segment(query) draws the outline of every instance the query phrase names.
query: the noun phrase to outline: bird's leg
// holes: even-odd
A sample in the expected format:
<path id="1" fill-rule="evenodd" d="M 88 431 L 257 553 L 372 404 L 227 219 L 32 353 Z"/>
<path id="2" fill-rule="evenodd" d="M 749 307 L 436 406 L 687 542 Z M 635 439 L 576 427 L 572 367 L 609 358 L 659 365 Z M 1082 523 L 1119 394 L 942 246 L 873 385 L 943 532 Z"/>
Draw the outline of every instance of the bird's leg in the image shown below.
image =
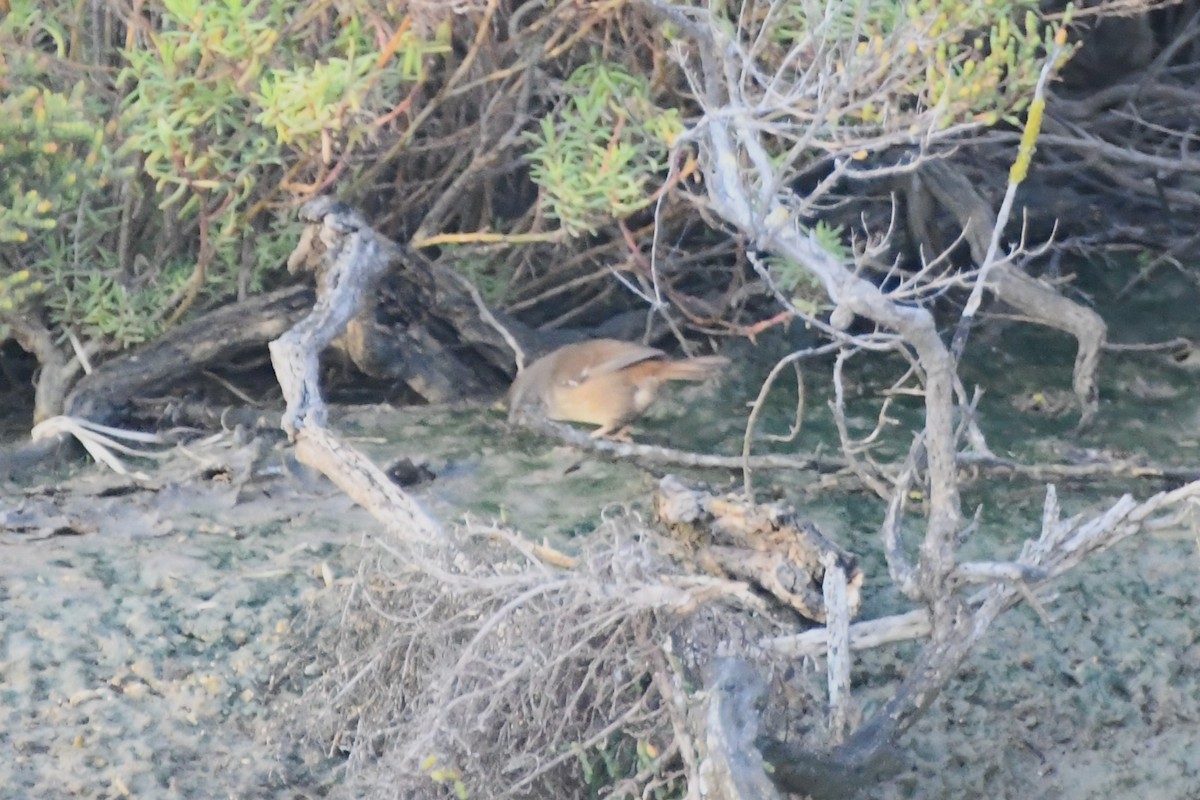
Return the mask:
<path id="1" fill-rule="evenodd" d="M 599 428 L 590 433 L 590 438 L 594 439 L 605 438 L 628 443 L 632 442 L 629 425 L 625 425 L 614 431 L 619 423 L 610 423 Z"/>

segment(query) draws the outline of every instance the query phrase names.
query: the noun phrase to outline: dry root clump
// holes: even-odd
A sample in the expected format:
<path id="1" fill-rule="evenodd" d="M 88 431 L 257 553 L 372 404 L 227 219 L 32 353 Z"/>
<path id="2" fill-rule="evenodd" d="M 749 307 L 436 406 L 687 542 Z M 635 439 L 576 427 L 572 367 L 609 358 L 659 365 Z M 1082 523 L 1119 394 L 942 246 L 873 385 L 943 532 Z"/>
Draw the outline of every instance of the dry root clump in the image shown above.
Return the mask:
<path id="1" fill-rule="evenodd" d="M 689 737 L 687 713 L 704 681 L 703 668 L 723 655 L 753 656 L 765 634 L 781 632 L 742 583 L 680 574 L 658 553 L 657 536 L 628 515 L 605 521 L 570 570 L 552 567 L 533 556 L 533 547 L 506 530 L 471 526 L 452 535 L 446 545 L 426 550 L 378 539 L 345 596 L 340 615 L 330 609 L 310 639 L 318 652 L 313 666 L 322 676 L 308 691 L 302 710 L 323 710 L 307 727 L 329 750 L 348 756 L 347 791 L 356 798 L 463 796 L 483 798 L 580 796 L 590 790 L 645 798 L 658 786 L 678 793 L 695 772 L 696 749 Z M 807 714 L 819 683 L 808 671 L 771 663 L 767 654 L 758 655 L 754 667 L 779 685 L 785 674 L 793 712 Z"/>

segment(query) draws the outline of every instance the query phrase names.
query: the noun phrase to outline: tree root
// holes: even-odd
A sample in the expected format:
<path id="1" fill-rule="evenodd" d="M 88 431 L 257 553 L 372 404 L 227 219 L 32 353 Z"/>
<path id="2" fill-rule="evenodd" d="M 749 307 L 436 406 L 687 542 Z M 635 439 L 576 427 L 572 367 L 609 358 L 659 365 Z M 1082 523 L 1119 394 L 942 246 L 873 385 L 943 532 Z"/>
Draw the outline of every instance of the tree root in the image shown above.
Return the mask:
<path id="1" fill-rule="evenodd" d="M 125 414 L 138 396 L 168 386 L 210 364 L 219 363 L 258 347 L 262 347 L 289 327 L 312 302 L 312 291 L 304 287 L 290 287 L 220 308 L 164 334 L 149 345 L 108 361 L 78 382 L 65 401 L 63 413 L 106 424 Z"/>
<path id="2" fill-rule="evenodd" d="M 1096 375 L 1107 332 L 1106 324 L 1097 313 L 1072 301 L 1008 263 L 996 263 L 990 272 L 987 286 L 997 298 L 1014 307 L 1037 323 L 1069 333 L 1077 339 L 1078 347 L 1073 373 L 1073 389 L 1081 409 L 1080 429 L 1091 423 L 1100 407 Z M 970 182 L 945 161 L 931 160 L 924 163 L 909 188 L 910 206 L 917 209 L 928 208 L 930 203 L 919 196 L 926 192 L 943 208 L 954 215 L 962 229 L 976 265 L 984 262 L 992 229 L 996 223 L 995 213 Z M 929 243 L 923 220 L 915 220 L 910 214 L 910 222 L 918 239 Z"/>

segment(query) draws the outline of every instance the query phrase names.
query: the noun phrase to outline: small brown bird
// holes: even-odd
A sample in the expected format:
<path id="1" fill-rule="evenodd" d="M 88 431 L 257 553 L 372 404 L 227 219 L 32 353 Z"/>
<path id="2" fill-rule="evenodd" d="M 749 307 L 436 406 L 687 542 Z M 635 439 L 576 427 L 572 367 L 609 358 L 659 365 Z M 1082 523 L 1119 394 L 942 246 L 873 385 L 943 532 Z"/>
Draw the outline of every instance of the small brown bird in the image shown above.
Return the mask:
<path id="1" fill-rule="evenodd" d="M 589 423 L 601 426 L 590 435 L 594 437 L 627 438 L 627 425 L 643 413 L 653 402 L 661 385 L 672 380 L 701 381 L 730 361 L 722 356 L 706 356 L 673 361 L 657 348 L 611 339 L 598 339 L 564 346 L 536 360 L 517 376 L 509 392 L 509 420 L 521 412 L 531 412 L 555 420 Z"/>

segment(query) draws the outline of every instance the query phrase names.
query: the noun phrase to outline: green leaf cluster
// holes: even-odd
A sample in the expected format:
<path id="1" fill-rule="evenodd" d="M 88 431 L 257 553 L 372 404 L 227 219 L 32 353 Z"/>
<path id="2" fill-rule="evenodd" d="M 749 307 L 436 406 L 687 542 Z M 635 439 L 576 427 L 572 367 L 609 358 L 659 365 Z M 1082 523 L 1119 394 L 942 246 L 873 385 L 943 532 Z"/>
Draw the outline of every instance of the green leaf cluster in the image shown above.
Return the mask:
<path id="1" fill-rule="evenodd" d="M 274 130 L 278 144 L 310 149 L 319 145 L 321 136 L 333 132 L 344 138 L 348 150 L 364 141 L 370 129 L 371 106 L 377 106 L 382 94 L 389 94 L 402 84 L 424 79 L 426 58 L 450 51 L 450 29 L 448 24 L 439 25 L 432 39 L 424 40 L 405 29 L 397 42 L 399 69 L 381 73 L 379 69 L 380 52 L 368 47 L 357 18 L 351 18 L 331 50 L 344 55 L 333 55 L 310 64 L 273 66 L 261 79 L 258 92 L 251 97 L 258 110 L 254 120 L 264 128 Z"/>
<path id="2" fill-rule="evenodd" d="M 86 87 L 81 81 L 67 94 L 31 86 L 0 99 L 0 172 L 7 178 L 0 186 L 0 244 L 19 244 L 57 227 L 60 216 L 68 214 L 86 189 L 105 180 L 103 165 L 104 131 L 89 114 L 84 103 Z M 0 81 L 4 81 L 8 71 L 0 61 Z"/>
<path id="3" fill-rule="evenodd" d="M 94 204 L 103 205 L 114 183 L 125 175 L 112 153 L 112 127 L 106 124 L 106 107 L 87 82 L 56 68 L 56 59 L 66 58 L 70 34 L 68 28 L 38 2 L 13 0 L 9 13 L 0 23 L 0 173 L 6 177 L 0 184 L 0 317 L 42 310 L 51 328 L 73 327 L 87 337 L 111 330 L 120 346 L 146 337 L 154 325 L 134 312 L 123 286 L 106 288 L 107 304 L 94 301 L 98 282 L 115 283 L 103 267 L 112 253 L 95 247 L 97 232 L 112 230 L 112 215 L 95 212 Z M 0 326 L 0 341 L 10 334 L 6 326 Z"/>
<path id="4" fill-rule="evenodd" d="M 126 347 L 148 340 L 162 328 L 156 315 L 166 290 L 172 288 L 168 282 L 154 287 L 136 287 L 124 284 L 114 277 L 113 271 L 91 269 L 71 276 L 62 271 L 54 276 L 65 290 L 53 293 L 44 299 L 52 318 L 80 332 L 85 338 L 111 341 Z"/>
<path id="5" fill-rule="evenodd" d="M 254 123 L 256 110 L 252 95 L 268 60 L 289 55 L 276 50 L 280 31 L 286 23 L 286 4 L 281 2 L 226 0 L 211 3 L 200 0 L 162 0 L 163 12 L 156 29 L 145 30 L 143 45 L 125 49 L 127 65 L 118 78 L 118 89 L 126 91 L 122 107 L 125 152 L 140 154 L 143 172 L 155 181 L 155 190 L 165 195 L 158 206 L 164 209 L 182 202 L 181 216 L 196 211 L 206 193 L 233 194 L 240 203 L 249 200 L 266 168 L 283 163 L 273 139 Z M 231 223 L 237 219 L 236 213 L 226 216 Z"/>
<path id="6" fill-rule="evenodd" d="M 90 101 L 86 82 L 53 81 L 49 74 L 50 61 L 67 57 L 68 30 L 31 0 L 12 0 L 8 14 L 0 20 L 0 51 L 0 172 L 6 179 L 0 183 L 0 245 L 20 245 L 56 229 L 88 190 L 103 186 L 109 177 L 106 132 L 97 105 Z M 39 49 L 21 45 L 33 42 L 40 43 Z"/>
<path id="7" fill-rule="evenodd" d="M 671 800 L 683 797 L 686 792 L 686 787 L 682 780 L 665 779 L 647 795 L 633 792 L 613 792 L 614 787 L 619 787 L 623 779 L 636 775 L 654 774 L 662 776 L 664 766 L 660 751 L 647 739 L 637 738 L 624 734 L 612 734 L 603 745 L 588 749 L 577 748 L 576 752 L 585 784 L 594 795 L 618 798 L 650 797 L 656 800 Z"/>
<path id="8" fill-rule="evenodd" d="M 814 274 L 796 261 L 774 254 L 768 254 L 763 258 L 778 289 L 789 297 L 796 309 L 809 316 L 818 316 L 822 309 L 828 307 L 828 297 L 822 284 Z M 846 233 L 843 227 L 831 225 L 819 220 L 807 233 L 827 252 L 839 261 L 850 263 L 854 256 L 845 243 Z"/>
<path id="9" fill-rule="evenodd" d="M 411 64 L 448 48 L 448 31 L 441 30 L 442 39 L 427 41 L 407 32 L 392 48 L 409 71 L 394 68 L 359 19 L 370 17 L 371 4 L 362 0 L 348 2 L 338 27 L 327 32 L 322 15 L 297 12 L 297 5 L 289 0 L 162 0 L 162 13 L 139 46 L 126 48 L 117 88 L 126 92 L 122 104 L 123 152 L 137 157 L 159 196 L 159 208 L 185 219 L 220 208 L 209 233 L 212 262 L 205 273 L 205 294 L 218 295 L 230 291 L 244 265 L 243 237 L 253 234 L 252 286 L 277 267 L 296 231 L 276 216 L 263 225 L 259 218 L 265 209 L 291 197 L 284 180 L 302 164 L 316 171 L 338 159 L 349 159 L 371 137 L 371 120 L 380 114 L 401 84 L 412 79 Z M 273 213 L 287 215 L 286 206 Z"/>
<path id="10" fill-rule="evenodd" d="M 352 136 L 358 126 L 346 126 L 362 109 L 361 89 L 375 61 L 369 54 L 352 58 L 332 58 L 305 68 L 273 69 L 261 80 L 259 93 L 253 97 L 261 109 L 255 119 L 265 128 L 274 130 L 278 142 L 282 144 L 313 142 L 325 131 L 346 131 Z"/>
<path id="11" fill-rule="evenodd" d="M 557 113 L 545 115 L 537 131 L 531 134 L 531 177 L 542 190 L 542 202 L 547 216 L 557 220 L 570 235 L 594 233 L 601 225 L 644 208 L 653 201 L 649 187 L 664 175 L 669 148 L 683 129 L 677 110 L 659 108 L 652 102 L 647 81 L 616 64 L 593 61 L 576 69 L 565 83 L 566 101 Z"/>
<path id="12" fill-rule="evenodd" d="M 449 49 L 449 28 L 443 27 L 428 41 L 408 32 L 395 44 L 401 68 L 382 68 L 387 60 L 355 14 L 348 12 L 333 38 L 322 39 L 315 20 L 307 26 L 293 21 L 296 4 L 287 0 L 163 0 L 164 14 L 156 29 L 147 33 L 147 46 L 126 50 L 127 62 L 117 84 L 128 91 L 123 106 L 127 150 L 143 155 L 143 167 L 160 191 L 169 191 L 161 206 L 183 203 L 182 214 L 192 212 L 205 192 L 233 196 L 239 205 L 254 196 L 260 182 L 278 173 L 268 169 L 323 150 L 327 157 L 348 156 L 367 140 L 386 97 L 393 96 L 400 84 L 420 78 L 426 57 Z"/>
<path id="13" fill-rule="evenodd" d="M 33 280 L 29 270 L 20 270 L 8 275 L 0 274 L 0 341 L 4 341 L 11 335 L 10 326 L 2 320 L 5 314 L 14 312 L 32 297 L 42 292 L 44 288 L 43 282 Z"/>

